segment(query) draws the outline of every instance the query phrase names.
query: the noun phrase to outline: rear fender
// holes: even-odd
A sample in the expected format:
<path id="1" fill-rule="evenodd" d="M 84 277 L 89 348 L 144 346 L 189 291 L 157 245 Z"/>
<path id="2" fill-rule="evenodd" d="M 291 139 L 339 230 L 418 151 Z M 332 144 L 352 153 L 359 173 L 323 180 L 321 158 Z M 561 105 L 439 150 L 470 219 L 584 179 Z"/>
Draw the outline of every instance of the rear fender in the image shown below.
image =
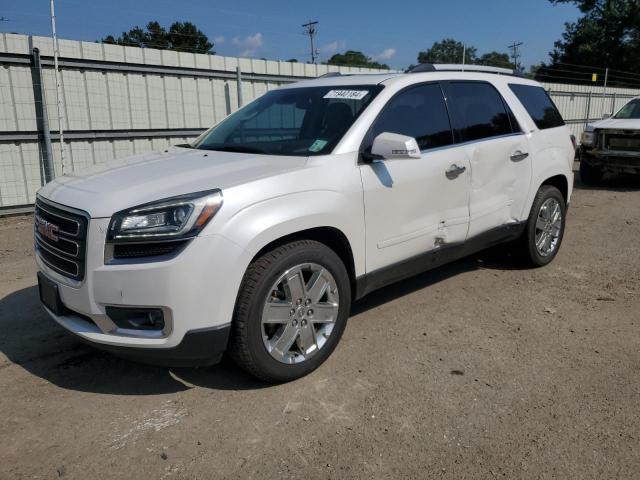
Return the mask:
<path id="1" fill-rule="evenodd" d="M 567 205 L 570 201 L 573 187 L 573 172 L 570 166 L 573 162 L 567 160 L 568 155 L 573 155 L 573 150 L 570 154 L 566 149 L 560 148 L 548 148 L 539 152 L 534 160 L 534 167 L 531 185 L 526 203 L 523 211 L 521 217 L 524 221 L 528 218 L 536 194 L 542 185 L 550 178 L 560 175 L 566 178 L 567 184 Z"/>

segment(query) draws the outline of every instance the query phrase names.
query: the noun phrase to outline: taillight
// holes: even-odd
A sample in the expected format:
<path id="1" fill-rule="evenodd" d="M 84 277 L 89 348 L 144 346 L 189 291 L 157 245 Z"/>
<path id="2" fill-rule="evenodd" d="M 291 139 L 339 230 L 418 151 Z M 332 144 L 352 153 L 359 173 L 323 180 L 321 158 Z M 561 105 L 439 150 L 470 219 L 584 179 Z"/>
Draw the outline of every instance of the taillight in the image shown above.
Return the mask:
<path id="1" fill-rule="evenodd" d="M 575 135 L 571 134 L 570 137 L 571 141 L 573 145 L 574 150 L 577 150 L 577 143 Z"/>

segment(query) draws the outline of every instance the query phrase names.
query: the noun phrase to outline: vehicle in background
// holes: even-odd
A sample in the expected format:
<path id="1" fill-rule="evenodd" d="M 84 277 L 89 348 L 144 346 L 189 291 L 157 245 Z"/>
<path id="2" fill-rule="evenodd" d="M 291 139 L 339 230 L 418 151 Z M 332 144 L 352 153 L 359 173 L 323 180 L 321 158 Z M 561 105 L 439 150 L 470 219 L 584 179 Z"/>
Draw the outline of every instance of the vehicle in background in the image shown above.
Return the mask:
<path id="1" fill-rule="evenodd" d="M 588 185 L 598 185 L 602 180 L 605 173 L 640 175 L 640 98 L 634 98 L 611 117 L 589 124 L 583 132 L 579 151 L 580 163 L 580 175 L 583 182 Z"/>
<path id="2" fill-rule="evenodd" d="M 575 153 L 569 130 L 542 86 L 505 69 L 452 65 L 420 65 L 411 72 L 368 75 L 330 75 L 272 90 L 230 116 L 188 145 L 125 159 L 119 164 L 57 178 L 38 192 L 35 213 L 35 243 L 41 301 L 50 315 L 65 328 L 96 346 L 130 358 L 170 365 L 206 365 L 216 363 L 226 350 L 245 370 L 262 379 L 275 382 L 292 380 L 313 371 L 331 355 L 345 328 L 352 301 L 389 284 L 500 243 L 512 242 L 531 266 L 544 266 L 555 258 L 562 242 L 573 183 L 572 163 Z"/>

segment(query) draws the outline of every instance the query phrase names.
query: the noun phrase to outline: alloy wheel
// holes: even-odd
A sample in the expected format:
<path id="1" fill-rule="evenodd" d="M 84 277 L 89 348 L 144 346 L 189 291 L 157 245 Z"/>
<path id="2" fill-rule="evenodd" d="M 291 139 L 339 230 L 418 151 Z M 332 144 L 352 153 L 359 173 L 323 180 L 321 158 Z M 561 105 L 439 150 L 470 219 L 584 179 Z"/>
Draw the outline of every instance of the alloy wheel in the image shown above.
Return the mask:
<path id="1" fill-rule="evenodd" d="M 558 200 L 554 198 L 549 198 L 543 202 L 540 208 L 536 222 L 535 235 L 535 244 L 537 252 L 543 257 L 547 257 L 555 252 L 558 246 L 562 228 L 562 209 Z"/>
<path id="2" fill-rule="evenodd" d="M 338 316 L 339 306 L 339 297 L 337 284 L 335 279 L 328 269 L 314 263 L 305 263 L 290 268 L 275 281 L 266 298 L 261 319 L 262 336 L 265 348 L 273 358 L 283 363 L 293 364 L 302 362 L 317 354 L 323 347 L 331 334 Z"/>

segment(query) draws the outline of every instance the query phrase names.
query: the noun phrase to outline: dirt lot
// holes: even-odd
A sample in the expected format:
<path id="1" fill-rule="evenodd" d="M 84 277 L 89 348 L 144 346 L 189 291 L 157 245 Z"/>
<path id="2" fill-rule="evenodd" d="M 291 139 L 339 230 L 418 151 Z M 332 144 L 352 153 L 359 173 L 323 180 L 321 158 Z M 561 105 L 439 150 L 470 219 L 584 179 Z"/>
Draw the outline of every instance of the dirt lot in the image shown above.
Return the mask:
<path id="1" fill-rule="evenodd" d="M 639 478 L 640 462 L 640 182 L 613 181 L 599 190 L 577 186 L 562 250 L 553 265 L 539 270 L 522 270 L 499 250 L 473 257 L 377 292 L 355 305 L 343 340 L 329 361 L 311 376 L 286 385 L 270 386 L 256 382 L 228 363 L 209 369 L 162 369 L 124 361 L 84 346 L 49 319 L 38 305 L 31 241 L 31 217 L 0 219 L 0 478 L 433 478 L 539 478 L 580 479 Z"/>

